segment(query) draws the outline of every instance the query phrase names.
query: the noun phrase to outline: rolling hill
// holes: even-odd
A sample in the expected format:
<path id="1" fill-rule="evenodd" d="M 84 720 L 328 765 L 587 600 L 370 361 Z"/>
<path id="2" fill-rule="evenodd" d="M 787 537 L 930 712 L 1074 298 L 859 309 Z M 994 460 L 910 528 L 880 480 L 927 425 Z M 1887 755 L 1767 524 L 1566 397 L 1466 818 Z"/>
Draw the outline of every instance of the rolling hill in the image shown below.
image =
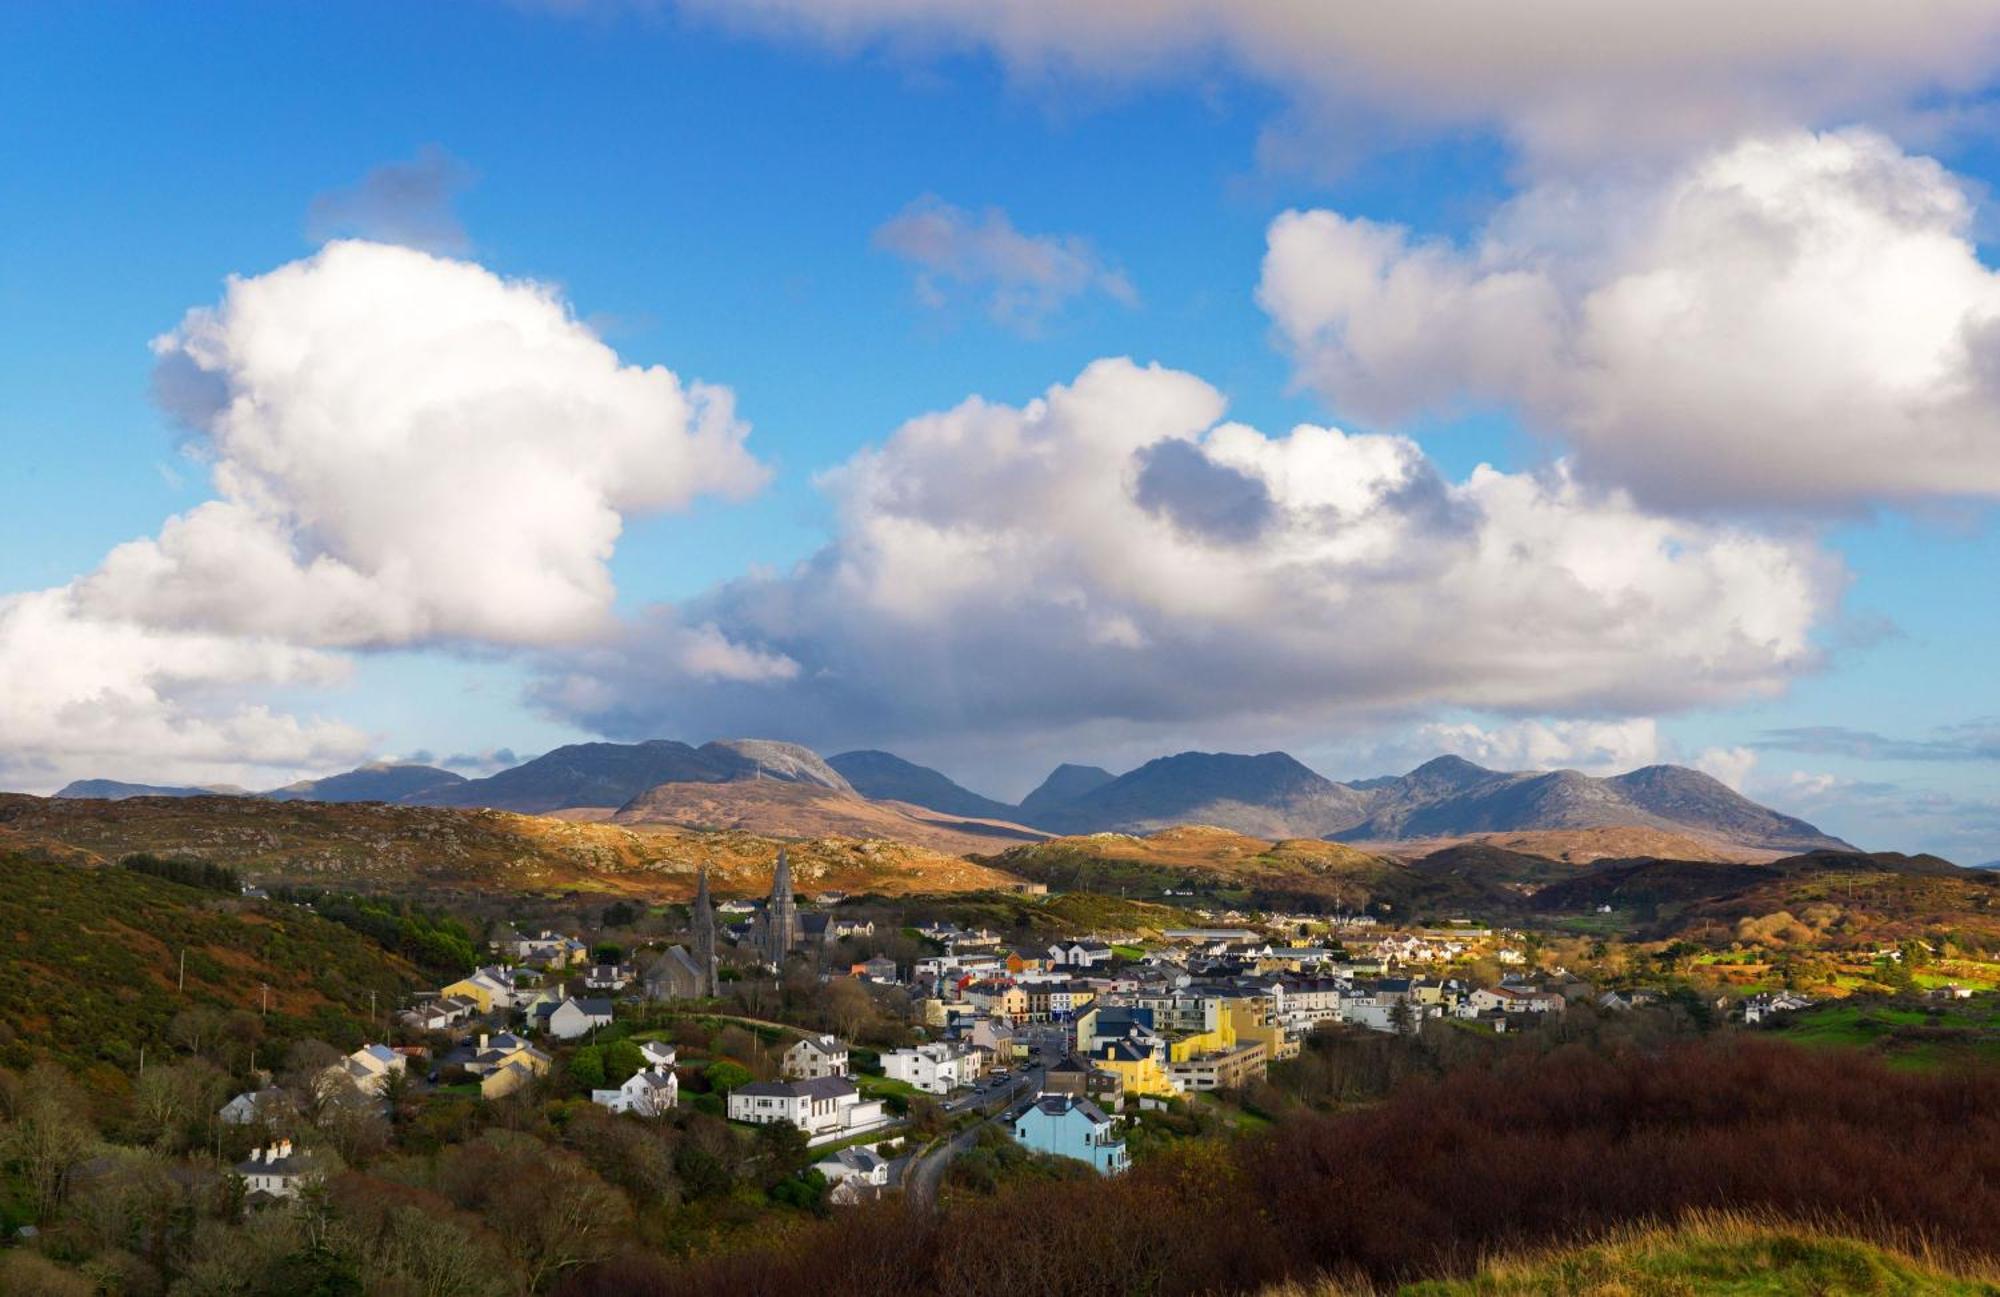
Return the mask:
<path id="1" fill-rule="evenodd" d="M 70 782 L 53 795 L 60 798 L 117 800 L 134 797 L 193 797 L 223 795 L 249 795 L 246 790 L 222 787 L 197 787 L 137 784 L 108 779 L 84 779 Z"/>
<path id="2" fill-rule="evenodd" d="M 1934 856 L 1822 851 L 1757 864 L 1651 859 L 1607 863 L 1537 891 L 1532 906 L 1545 913 L 1577 913 L 1608 905 L 1640 933 L 1654 937 L 1727 935 L 1739 921 L 1782 914 L 1819 917 L 1843 944 L 1871 944 L 1929 933 L 1976 934 L 1985 941 L 2000 941 L 2000 878 L 1987 871 L 1964 870 Z"/>
<path id="3" fill-rule="evenodd" d="M 484 810 L 209 797 L 95 801 L 0 794 L 0 849 L 44 859 L 102 864 L 135 852 L 229 864 L 259 882 L 357 888 L 403 894 L 594 891 L 663 900 L 689 898 L 698 868 L 711 867 L 718 893 L 750 895 L 767 891 L 778 847 L 788 846 L 800 885 L 892 894 L 959 891 L 1011 886 L 1017 879 L 948 853 L 873 837 L 815 836 L 792 842 L 734 830 L 699 830 L 673 825 L 624 826 Z"/>
<path id="4" fill-rule="evenodd" d="M 260 795 L 273 800 L 341 803 L 370 801 L 401 802 L 468 782 L 464 777 L 450 771 L 426 765 L 378 762 L 369 764 L 351 771 L 318 779 L 302 781 Z"/>

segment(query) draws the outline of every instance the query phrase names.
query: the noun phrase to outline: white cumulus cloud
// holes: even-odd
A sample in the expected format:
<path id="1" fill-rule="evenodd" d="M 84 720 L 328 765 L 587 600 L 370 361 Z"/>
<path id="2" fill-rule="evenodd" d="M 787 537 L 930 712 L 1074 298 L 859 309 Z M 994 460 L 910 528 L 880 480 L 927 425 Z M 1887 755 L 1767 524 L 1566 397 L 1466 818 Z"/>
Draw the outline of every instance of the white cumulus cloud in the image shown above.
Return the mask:
<path id="1" fill-rule="evenodd" d="M 1661 739 L 1655 719 L 1646 717 L 1599 721 L 1532 719 L 1485 727 L 1471 722 L 1425 724 L 1416 733 L 1425 754 L 1450 753 L 1497 770 L 1577 769 L 1595 776 L 1622 773 L 1660 761 Z"/>
<path id="2" fill-rule="evenodd" d="M 609 734 L 767 732 L 814 742 L 1047 732 L 1110 722 L 1154 731 L 1251 722 L 1273 738 L 1431 706 L 1633 715 L 1772 692 L 1816 660 L 1808 635 L 1840 583 L 1837 564 L 1809 544 L 1647 513 L 1621 494 L 1588 489 L 1559 470 L 1535 476 L 1480 468 L 1462 482 L 1447 482 L 1409 439 L 1303 425 L 1280 437 L 1224 420 L 1222 395 L 1191 374 L 1107 359 L 1022 407 L 977 400 L 913 420 L 821 479 L 838 510 L 837 538 L 793 574 L 733 581 L 613 649 L 551 657 L 540 701 L 563 716 Z M 787 665 L 734 678 L 699 673 L 686 659 L 687 626 L 740 654 Z"/>
<path id="3" fill-rule="evenodd" d="M 607 565 L 627 515 L 681 507 L 700 494 L 746 495 L 764 482 L 727 389 L 683 381 L 665 368 L 628 365 L 575 318 L 547 285 L 504 279 L 477 265 L 377 243 L 335 242 L 314 256 L 260 276 L 232 280 L 219 306 L 194 310 L 158 343 L 164 399 L 198 435 L 219 497 L 167 522 L 158 535 L 121 545 L 77 589 L 81 607 L 103 616 L 326 645 L 370 647 L 444 641 L 540 645 L 605 631 L 614 591 Z"/>
<path id="4" fill-rule="evenodd" d="M 252 771 L 345 763 L 366 755 L 367 736 L 337 721 L 303 720 L 277 712 L 248 694 L 272 687 L 322 687 L 343 681 L 348 668 L 337 656 L 266 641 L 154 628 L 82 615 L 70 589 L 61 588 L 0 597 L 0 733 L 0 777 L 8 786 L 53 787 L 79 776 L 128 774 L 149 782 L 207 783 L 234 780 Z"/>
<path id="5" fill-rule="evenodd" d="M 1406 230 L 1326 211 L 1289 212 L 1272 223 L 1259 295 L 1304 378 L 1343 412 L 1373 424 L 1460 405 L 1506 404 L 1570 448 L 1583 475 L 1626 486 L 1655 507 L 1732 506 L 1849 510 L 1877 502 L 2000 497 L 2000 277 L 1981 263 L 1969 231 L 1974 207 L 1964 185 L 1933 160 L 1906 155 L 1878 134 L 1786 134 L 1744 142 L 1647 182 L 1539 185 L 1517 196 L 1468 248 L 1415 238 Z"/>
<path id="6" fill-rule="evenodd" d="M 156 343 L 160 399 L 195 434 L 190 451 L 209 466 L 215 497 L 112 551 L 98 569 L 62 587 L 0 598 L 0 774 L 17 786 L 49 787 L 79 773 L 157 780 L 321 769 L 366 756 L 371 740 L 340 723 L 302 720 L 273 708 L 286 691 L 321 688 L 346 678 L 346 651 L 430 645 L 458 648 L 571 645 L 616 632 L 609 561 L 627 516 L 684 506 L 700 495 L 742 496 L 762 485 L 766 470 L 747 453 L 730 391 L 623 361 L 574 318 L 554 289 L 404 247 L 336 241 L 313 256 L 259 276 L 232 279 L 220 304 L 195 310 Z M 696 627 L 681 636 L 688 668 L 739 680 L 783 672 L 785 664 Z"/>

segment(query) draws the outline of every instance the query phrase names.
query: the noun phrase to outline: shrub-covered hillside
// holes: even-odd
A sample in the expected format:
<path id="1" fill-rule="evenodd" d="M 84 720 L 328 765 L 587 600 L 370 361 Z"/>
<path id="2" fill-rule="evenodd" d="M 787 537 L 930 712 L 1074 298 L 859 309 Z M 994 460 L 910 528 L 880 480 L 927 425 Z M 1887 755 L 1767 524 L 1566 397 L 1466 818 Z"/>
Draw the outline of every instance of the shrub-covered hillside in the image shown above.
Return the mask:
<path id="1" fill-rule="evenodd" d="M 188 1043 L 175 1037 L 213 1030 L 280 1039 L 303 1035 L 357 1044 L 366 1029 L 372 991 L 379 1011 L 388 1012 L 420 980 L 413 966 L 364 935 L 293 906 L 253 901 L 128 868 L 81 866 L 0 854 L 0 1065 L 22 1066 L 38 1055 L 135 1068 L 140 1048 Z M 185 951 L 185 992 L 178 988 Z"/>

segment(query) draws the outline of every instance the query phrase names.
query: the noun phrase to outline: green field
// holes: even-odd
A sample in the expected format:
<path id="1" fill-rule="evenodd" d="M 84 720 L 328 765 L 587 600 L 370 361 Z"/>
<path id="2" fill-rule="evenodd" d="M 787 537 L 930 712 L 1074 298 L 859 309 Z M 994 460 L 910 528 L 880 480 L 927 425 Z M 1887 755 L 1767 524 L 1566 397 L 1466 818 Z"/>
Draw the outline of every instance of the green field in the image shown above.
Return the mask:
<path id="1" fill-rule="evenodd" d="M 1989 995 L 1968 1000 L 1936 1003 L 1859 997 L 1818 1006 L 1794 1015 L 1772 1031 L 1781 1037 L 1810 1047 L 1863 1049 L 1881 1056 L 1890 1066 L 1922 1070 L 1968 1061 L 2000 1062 L 2000 1001 Z"/>

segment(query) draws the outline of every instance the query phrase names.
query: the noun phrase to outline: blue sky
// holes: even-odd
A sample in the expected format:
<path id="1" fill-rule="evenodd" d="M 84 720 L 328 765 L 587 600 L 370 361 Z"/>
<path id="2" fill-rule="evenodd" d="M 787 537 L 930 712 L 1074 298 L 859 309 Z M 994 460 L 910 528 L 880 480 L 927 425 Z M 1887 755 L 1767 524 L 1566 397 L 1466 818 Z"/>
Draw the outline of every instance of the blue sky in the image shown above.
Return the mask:
<path id="1" fill-rule="evenodd" d="M 1303 137 L 1332 160 L 1311 169 L 1270 161 L 1270 132 L 1301 112 L 1299 85 L 1253 61 L 1208 56 L 1157 76 L 1039 79 L 971 36 L 940 54 L 736 31 L 663 9 L 347 4 L 304 19 L 288 7 L 223 4 L 10 7 L 0 14 L 0 283 L 9 345 L 0 349 L 0 593 L 59 588 L 216 490 L 152 395 L 154 339 L 221 295 L 228 276 L 258 277 L 315 252 L 314 201 L 435 149 L 464 171 L 451 208 L 466 240 L 450 253 L 506 277 L 549 282 L 621 359 L 728 386 L 770 483 L 747 501 L 704 497 L 684 511 L 631 511 L 609 566 L 618 618 L 701 599 L 750 571 L 785 571 L 826 546 L 841 524 L 817 479 L 909 420 L 977 395 L 1017 406 L 1110 356 L 1196 373 L 1227 397 L 1230 415 L 1276 438 L 1301 421 L 1410 434 L 1448 482 L 1487 464 L 1510 474 L 1542 470 L 1570 446 L 1528 427 L 1547 414 L 1472 393 L 1451 410 L 1384 416 L 1380 402 L 1317 383 L 1256 296 L 1272 218 L 1313 207 L 1464 244 L 1495 237 L 1489 223 L 1511 196 L 1607 165 L 1539 154 L 1498 111 L 1411 128 L 1393 103 L 1327 118 Z M 1976 489 L 1800 509 L 1675 503 L 1678 516 L 1797 539 L 1845 566 L 1844 593 L 1811 619 L 1814 662 L 1793 661 L 1762 686 L 1625 711 L 1606 690 L 1564 705 L 1490 707 L 1433 690 L 1420 705 L 1271 735 L 1335 776 L 1364 775 L 1435 745 L 1424 725 L 1477 726 L 1496 765 L 1511 751 L 1558 765 L 1568 756 L 1506 736 L 1534 722 L 1576 739 L 1579 764 L 1710 756 L 1755 795 L 1874 846 L 1940 849 L 1964 861 L 2000 856 L 1993 741 L 1950 759 L 1870 756 L 1854 737 L 1762 748 L 1774 731 L 1836 728 L 1913 741 L 2000 715 L 1989 666 L 2000 623 L 1991 499 Z M 380 753 L 534 751 L 607 728 L 602 715 L 523 701 L 554 653 L 447 637 L 352 645 L 346 684 L 268 688 L 261 703 L 349 725 Z M 925 196 L 1037 238 L 1067 238 L 1133 286 L 1133 301 L 1085 287 L 1020 329 L 991 318 L 985 282 L 952 289 L 942 307 L 921 301 L 912 264 L 883 247 L 877 230 Z M 995 793 L 1018 795 L 1053 756 L 1117 763 L 1169 744 L 1255 744 L 1256 717 L 1175 710 L 1173 721 L 971 742 L 845 727 L 848 743 L 908 749 Z M 1929 91 L 1887 109 L 1801 108 L 1799 126 L 1879 125 L 1910 155 L 1936 157 L 1974 193 L 1992 185 L 1995 159 L 1974 137 L 1901 126 Z M 93 773 L 132 779 L 191 777 L 185 762 L 142 750 L 91 756 Z M 1594 753 L 1581 728 L 1638 719 L 1651 735 Z M 11 782 L 37 788 L 80 769 L 62 753 L 21 765 Z M 281 774 L 284 759 L 210 757 L 218 777 Z"/>

